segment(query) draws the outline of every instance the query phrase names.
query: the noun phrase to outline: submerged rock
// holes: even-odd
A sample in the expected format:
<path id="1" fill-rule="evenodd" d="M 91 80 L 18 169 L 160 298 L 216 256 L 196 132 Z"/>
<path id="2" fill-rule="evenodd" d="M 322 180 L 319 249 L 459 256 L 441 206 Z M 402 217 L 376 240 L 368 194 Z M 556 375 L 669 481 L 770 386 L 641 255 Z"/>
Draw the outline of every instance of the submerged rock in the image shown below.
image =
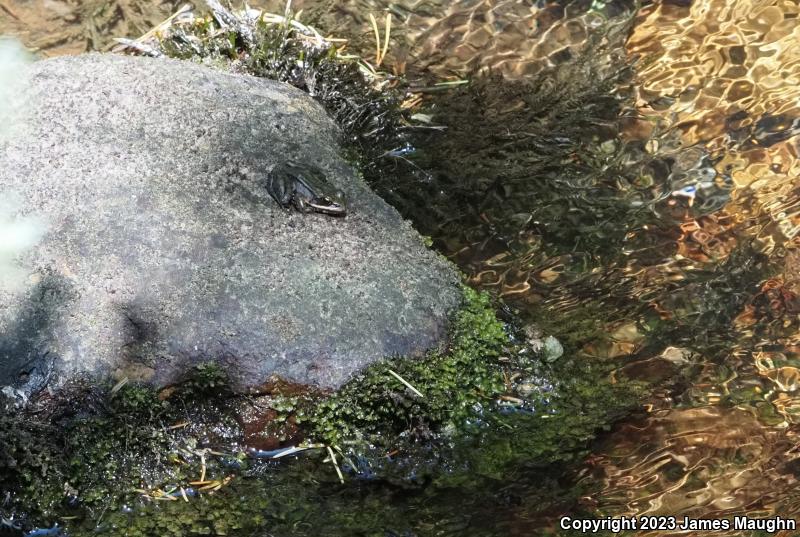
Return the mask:
<path id="1" fill-rule="evenodd" d="M 145 380 L 161 387 L 177 380 L 193 364 L 212 360 L 223 366 L 241 390 L 261 384 L 272 374 L 300 383 L 336 388 L 367 364 L 390 355 L 417 355 L 444 342 L 448 316 L 461 303 L 458 274 L 447 263 L 425 247 L 411 226 L 367 187 L 339 155 L 337 126 L 311 98 L 290 86 L 257 78 L 233 75 L 178 61 L 106 55 L 89 55 L 38 62 L 30 68 L 29 108 L 20 135 L 0 146 L 0 196 L 14 195 L 16 216 L 43 221 L 47 228 L 39 244 L 16 258 L 29 275 L 22 289 L 0 289 L 0 384 L 33 387 L 85 374 Z M 315 166 L 347 196 L 347 216 L 342 218 L 283 209 L 268 194 L 264 181 L 270 169 L 289 160 Z"/>

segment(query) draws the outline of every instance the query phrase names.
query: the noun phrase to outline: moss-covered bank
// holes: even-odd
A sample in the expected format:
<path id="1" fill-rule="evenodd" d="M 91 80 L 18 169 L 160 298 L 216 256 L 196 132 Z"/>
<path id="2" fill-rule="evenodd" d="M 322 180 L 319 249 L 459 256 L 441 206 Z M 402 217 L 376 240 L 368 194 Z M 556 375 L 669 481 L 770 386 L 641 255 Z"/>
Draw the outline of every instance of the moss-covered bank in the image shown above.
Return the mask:
<path id="1" fill-rule="evenodd" d="M 199 367 L 184 384 L 161 394 L 142 386 L 100 387 L 74 385 L 53 396 L 44 393 L 21 408 L 6 399 L 0 417 L 0 492 L 9 499 L 2 507 L 2 517 L 25 529 L 61 524 L 74 536 L 98 532 L 114 535 L 247 535 L 268 529 L 274 535 L 377 535 L 386 530 L 423 532 L 445 524 L 464 524 L 462 504 L 475 506 L 468 519 L 510 494 L 536 500 L 536 513 L 575 499 L 578 491 L 558 484 L 564 470 L 547 467 L 554 462 L 579 460 L 593 435 L 636 404 L 635 387 L 599 381 L 604 371 L 576 367 L 568 355 L 550 363 L 512 335 L 513 329 L 497 320 L 488 296 L 465 288 L 465 305 L 455 318 L 452 342 L 446 353 L 433 353 L 424 360 L 396 359 L 374 365 L 334 395 L 304 393 L 243 396 L 229 392 L 218 370 L 212 366 Z M 300 429 L 291 439 L 321 446 L 281 460 L 259 459 L 248 449 L 242 410 L 256 406 L 267 396 L 275 431 L 288 422 Z M 328 456 L 329 445 L 345 478 L 342 484 Z M 393 375 L 390 370 L 418 391 L 422 397 Z"/>

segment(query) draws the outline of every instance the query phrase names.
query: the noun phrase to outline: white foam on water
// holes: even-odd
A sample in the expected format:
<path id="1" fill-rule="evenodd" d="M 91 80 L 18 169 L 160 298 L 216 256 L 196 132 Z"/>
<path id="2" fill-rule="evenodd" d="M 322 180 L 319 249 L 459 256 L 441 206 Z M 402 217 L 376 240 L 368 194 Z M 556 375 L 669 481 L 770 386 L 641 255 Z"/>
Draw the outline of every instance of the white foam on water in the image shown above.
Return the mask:
<path id="1" fill-rule="evenodd" d="M 6 190 L 0 190 L 0 290 L 16 291 L 24 286 L 30 272 L 19 265 L 19 256 L 36 245 L 46 231 L 46 225 L 42 219 L 31 215 L 20 216 L 21 199 L 17 193 Z M 0 36 L 0 151 L 2 151 L 2 142 L 14 136 L 23 125 L 25 111 L 29 107 L 27 87 L 28 83 L 27 67 L 33 60 L 32 56 L 17 40 Z"/>
<path id="2" fill-rule="evenodd" d="M 0 191 L 0 290 L 17 291 L 24 287 L 30 272 L 18 264 L 18 257 L 27 250 L 34 247 L 40 240 L 46 231 L 46 225 L 43 219 L 35 216 L 19 216 L 18 209 L 21 205 L 21 200 L 17 194 L 8 190 Z"/>
<path id="3" fill-rule="evenodd" d="M 28 84 L 27 67 L 33 60 L 32 56 L 19 41 L 12 38 L 0 36 L 0 143 L 5 138 L 13 135 L 16 128 L 21 126 L 25 111 L 28 106 L 26 89 Z"/>

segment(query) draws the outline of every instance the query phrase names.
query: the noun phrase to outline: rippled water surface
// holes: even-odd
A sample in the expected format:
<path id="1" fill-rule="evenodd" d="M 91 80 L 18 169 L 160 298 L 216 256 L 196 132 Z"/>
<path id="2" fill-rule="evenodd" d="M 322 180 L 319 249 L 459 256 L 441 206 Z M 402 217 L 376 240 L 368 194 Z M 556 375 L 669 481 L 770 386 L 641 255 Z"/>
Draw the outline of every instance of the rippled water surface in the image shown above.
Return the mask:
<path id="1" fill-rule="evenodd" d="M 493 291 L 519 310 L 521 317 L 554 332 L 586 360 L 614 361 L 617 375 L 646 381 L 655 387 L 643 414 L 621 423 L 599 441 L 581 473 L 581 483 L 600 492 L 584 498 L 585 507 L 606 515 L 663 514 L 718 517 L 737 515 L 800 517 L 800 447 L 800 275 L 800 196 L 797 134 L 800 130 L 800 5 L 788 0 L 667 0 L 648 2 L 637 11 L 634 2 L 464 0 L 460 2 L 362 0 L 350 2 L 294 2 L 322 27 L 353 38 L 351 46 L 367 54 L 374 45 L 367 15 L 393 13 L 393 37 L 387 64 L 424 84 L 442 80 L 494 76 L 483 93 L 419 93 L 417 105 L 431 113 L 433 125 L 448 129 L 410 136 L 418 151 L 397 160 L 391 186 L 377 185 L 466 272 L 474 285 Z M 18 27 L 31 2 L 2 0 L 7 25 Z M 540 524 L 516 512 L 512 534 L 526 535 Z M 562 152 L 558 136 L 581 142 Z M 54 1 L 39 7 L 49 16 L 59 11 Z M 537 129 L 531 117 L 551 126 L 549 134 Z M 86 22 L 63 14 L 61 23 L 79 25 Z M 549 95 L 553 102 L 529 100 L 531 95 Z M 284 3 L 262 2 L 262 6 L 279 11 Z M 583 122 L 580 135 L 565 122 Z M 55 48 L 33 35 L 33 45 Z"/>

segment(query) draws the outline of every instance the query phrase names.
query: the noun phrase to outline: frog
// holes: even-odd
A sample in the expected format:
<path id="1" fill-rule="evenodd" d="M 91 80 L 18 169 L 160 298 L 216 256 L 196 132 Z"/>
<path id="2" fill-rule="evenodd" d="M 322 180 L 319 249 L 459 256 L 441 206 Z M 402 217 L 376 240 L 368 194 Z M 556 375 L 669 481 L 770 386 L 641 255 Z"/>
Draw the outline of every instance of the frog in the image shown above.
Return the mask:
<path id="1" fill-rule="evenodd" d="M 333 216 L 344 216 L 347 212 L 344 193 L 328 182 L 323 171 L 316 166 L 303 164 L 293 161 L 287 161 L 275 166 L 269 173 L 267 177 L 267 191 L 281 206 L 286 208 L 293 207 L 302 213 L 317 212 Z"/>

